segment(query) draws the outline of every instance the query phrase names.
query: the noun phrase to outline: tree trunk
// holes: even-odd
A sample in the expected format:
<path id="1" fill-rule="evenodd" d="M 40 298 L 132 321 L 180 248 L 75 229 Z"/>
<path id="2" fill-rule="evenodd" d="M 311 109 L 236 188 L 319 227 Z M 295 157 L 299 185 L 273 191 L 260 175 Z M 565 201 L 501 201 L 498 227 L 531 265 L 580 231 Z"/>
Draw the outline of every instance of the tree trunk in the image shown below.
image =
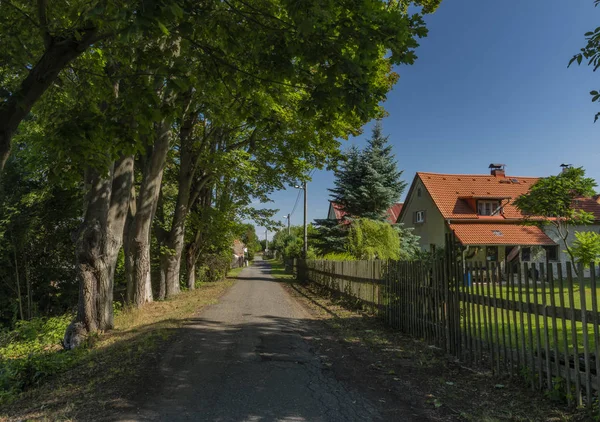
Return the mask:
<path id="1" fill-rule="evenodd" d="M 87 49 L 96 38 L 97 34 L 96 28 L 78 32 L 78 38 L 52 39 L 44 53 L 22 82 L 17 90 L 8 100 L 0 105 L 0 173 L 2 171 L 10 153 L 11 140 L 20 123 L 27 115 L 33 106 L 56 79 L 63 68 Z"/>
<path id="2" fill-rule="evenodd" d="M 75 241 L 77 278 L 79 282 L 79 296 L 77 316 L 66 330 L 63 345 L 66 349 L 72 349 L 82 344 L 88 334 L 101 330 L 107 330 L 113 328 L 113 293 L 114 273 L 119 250 L 122 244 L 123 232 L 133 177 L 133 157 L 125 156 L 118 160 L 109 170 L 107 174 L 103 174 L 93 169 L 88 169 L 86 176 L 86 184 L 89 188 L 84 219 Z"/>
<path id="3" fill-rule="evenodd" d="M 156 139 L 144 170 L 135 212 L 128 237 L 129 244 L 127 248 L 129 264 L 126 269 L 132 272 L 126 276 L 131 277 L 132 289 L 132 303 L 137 307 L 152 301 L 152 296 L 150 266 L 150 239 L 153 217 L 155 213 L 161 186 L 164 166 L 168 152 L 170 128 L 166 123 L 161 123 L 156 130 Z"/>
<path id="4" fill-rule="evenodd" d="M 114 168 L 110 168 L 108 175 L 104 175 L 93 169 L 88 169 L 86 176 L 86 183 L 89 187 L 85 215 L 75 242 L 76 258 L 76 269 L 79 286 L 79 293 L 78 308 L 76 318 L 67 328 L 63 342 L 63 346 L 67 349 L 74 349 L 83 343 L 88 334 L 98 331 L 99 327 L 98 314 L 100 296 L 99 292 L 101 283 L 106 282 L 107 274 L 105 263 L 103 258 L 106 240 L 106 231 Z"/>
<path id="5" fill-rule="evenodd" d="M 164 276 L 166 287 L 166 297 L 169 298 L 181 293 L 180 284 L 180 271 L 181 251 L 178 255 L 166 254 L 161 255 L 160 264 L 161 262 L 161 272 Z"/>
<path id="6" fill-rule="evenodd" d="M 196 172 L 197 161 L 202 148 L 197 148 L 195 152 L 193 147 L 194 139 L 191 132 L 196 121 L 196 113 L 188 114 L 191 98 L 191 93 L 187 98 L 184 111 L 185 119 L 179 133 L 180 145 L 178 187 L 177 199 L 170 231 L 162 235 L 161 243 L 168 251 L 161 254 L 160 264 L 161 268 L 161 283 L 164 279 L 167 299 L 180 293 L 180 275 L 181 261 L 185 239 L 185 224 L 190 205 L 191 190 Z"/>
<path id="7" fill-rule="evenodd" d="M 110 205 L 108 210 L 104 259 L 106 267 L 106 275 L 102 278 L 99 287 L 99 302 L 98 315 L 99 327 L 102 331 L 114 328 L 113 301 L 114 275 L 118 258 L 118 255 L 123 243 L 123 236 L 129 202 L 133 180 L 133 173 L 134 161 L 133 156 L 124 156 L 115 163 L 111 191 Z"/>
<path id="8" fill-rule="evenodd" d="M 15 276 L 17 291 L 19 310 L 20 319 L 24 321 L 24 317 L 22 299 L 20 281 L 18 266 L 17 253 L 17 249 L 16 244 L 13 239 L 14 264 L 15 266 Z"/>
<path id="9" fill-rule="evenodd" d="M 185 251 L 186 258 L 187 286 L 189 290 L 193 290 L 195 288 L 196 276 L 196 264 L 197 260 L 196 251 L 192 244 L 187 246 Z"/>

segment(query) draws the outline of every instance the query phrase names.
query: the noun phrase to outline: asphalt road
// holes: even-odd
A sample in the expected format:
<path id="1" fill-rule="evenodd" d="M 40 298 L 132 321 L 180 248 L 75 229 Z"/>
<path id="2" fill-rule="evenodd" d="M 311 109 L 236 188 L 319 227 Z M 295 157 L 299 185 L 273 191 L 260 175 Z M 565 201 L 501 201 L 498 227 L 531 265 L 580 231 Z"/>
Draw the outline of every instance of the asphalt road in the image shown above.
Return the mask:
<path id="1" fill-rule="evenodd" d="M 139 399 L 136 413 L 122 416 L 118 420 L 140 421 L 147 420 L 184 421 L 367 421 L 379 419 L 376 407 L 365 398 L 336 380 L 302 338 L 310 334 L 309 315 L 289 296 L 281 285 L 272 278 L 267 264 L 258 260 L 254 266 L 244 269 L 236 283 L 217 304 L 206 308 L 195 318 L 191 319 L 163 357 L 155 380 L 149 384 L 145 395 Z"/>

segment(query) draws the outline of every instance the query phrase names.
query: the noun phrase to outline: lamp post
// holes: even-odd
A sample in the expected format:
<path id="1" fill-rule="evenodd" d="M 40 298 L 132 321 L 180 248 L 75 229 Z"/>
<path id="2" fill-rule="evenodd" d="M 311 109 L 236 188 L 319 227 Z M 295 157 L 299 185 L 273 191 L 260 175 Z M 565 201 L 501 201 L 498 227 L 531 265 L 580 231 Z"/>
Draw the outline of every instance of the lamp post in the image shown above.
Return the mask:
<path id="1" fill-rule="evenodd" d="M 291 214 L 288 214 L 283 217 L 287 219 L 287 228 L 288 236 L 289 236 L 291 232 L 290 228 L 291 222 L 290 223 L 291 218 Z"/>

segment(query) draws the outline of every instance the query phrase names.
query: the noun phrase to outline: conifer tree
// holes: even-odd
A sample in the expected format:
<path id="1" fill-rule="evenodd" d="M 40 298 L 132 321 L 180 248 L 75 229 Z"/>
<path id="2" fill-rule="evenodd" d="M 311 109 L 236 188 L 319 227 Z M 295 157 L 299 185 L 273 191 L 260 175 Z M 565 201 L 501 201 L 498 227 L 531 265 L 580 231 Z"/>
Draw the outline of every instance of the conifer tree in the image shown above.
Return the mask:
<path id="1" fill-rule="evenodd" d="M 362 152 L 355 147 L 351 148 L 346 155 L 346 160 L 336 172 L 335 188 L 330 189 L 333 202 L 338 203 L 350 217 L 359 217 L 385 221 L 387 217 L 386 212 L 392 205 L 398 201 L 406 186 L 405 182 L 401 180 L 402 171 L 398 170 L 396 160 L 391 147 L 388 143 L 389 137 L 383 135 L 381 122 L 377 120 L 367 146 Z"/>

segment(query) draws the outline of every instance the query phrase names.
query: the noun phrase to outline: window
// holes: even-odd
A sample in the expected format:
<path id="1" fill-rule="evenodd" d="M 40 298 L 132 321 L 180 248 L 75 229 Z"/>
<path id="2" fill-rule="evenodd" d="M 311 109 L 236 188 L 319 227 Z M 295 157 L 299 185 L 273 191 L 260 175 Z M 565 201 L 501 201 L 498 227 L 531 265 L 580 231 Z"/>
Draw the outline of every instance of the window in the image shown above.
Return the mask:
<path id="1" fill-rule="evenodd" d="M 422 192 L 421 188 L 418 188 L 417 192 L 417 196 L 420 197 L 421 197 L 422 193 Z"/>
<path id="2" fill-rule="evenodd" d="M 415 214 L 414 222 L 417 223 L 424 223 L 425 221 L 425 211 L 423 210 L 419 211 L 416 211 Z"/>
<path id="3" fill-rule="evenodd" d="M 529 247 L 523 247 L 521 251 L 521 260 L 525 262 L 527 262 L 531 260 L 531 248 Z"/>
<path id="4" fill-rule="evenodd" d="M 496 200 L 481 200 L 477 202 L 477 214 L 484 216 L 489 216 L 497 214 L 500 207 L 500 201 Z"/>
<path id="5" fill-rule="evenodd" d="M 549 261 L 557 261 L 558 259 L 558 248 L 557 244 L 552 246 L 545 246 L 544 248 L 546 251 L 546 259 Z"/>
<path id="6" fill-rule="evenodd" d="M 434 244 L 430 244 L 430 252 L 433 254 L 435 254 L 436 250 L 436 245 Z"/>
<path id="7" fill-rule="evenodd" d="M 486 260 L 489 261 L 498 261 L 498 247 L 496 246 L 487 246 L 486 251 Z"/>

